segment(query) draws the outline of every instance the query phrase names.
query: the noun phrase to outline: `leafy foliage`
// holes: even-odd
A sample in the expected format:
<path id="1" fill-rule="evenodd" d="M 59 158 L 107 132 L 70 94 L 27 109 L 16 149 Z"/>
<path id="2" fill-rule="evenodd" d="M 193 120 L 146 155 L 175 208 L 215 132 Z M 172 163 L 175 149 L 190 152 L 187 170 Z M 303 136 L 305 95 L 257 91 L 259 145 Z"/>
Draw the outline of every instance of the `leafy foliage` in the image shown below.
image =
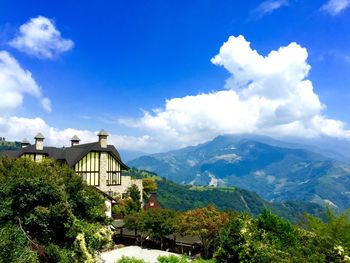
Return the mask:
<path id="1" fill-rule="evenodd" d="M 88 254 L 92 255 L 94 251 L 100 249 L 108 243 L 109 237 L 108 233 L 103 233 L 103 227 L 108 221 L 105 215 L 104 199 L 96 191 L 93 187 L 87 186 L 75 172 L 68 167 L 59 165 L 50 160 L 46 160 L 40 163 L 36 163 L 26 158 L 20 158 L 15 160 L 5 159 L 0 159 L 0 208 L 0 223 L 1 227 L 0 246 L 0 251 L 5 251 L 6 257 L 1 258 L 14 258 L 13 262 L 17 262 L 17 258 L 28 257 L 22 262 L 34 262 L 38 261 L 47 262 L 62 262 L 73 256 L 75 261 L 80 262 L 85 260 L 81 250 L 82 246 L 76 246 L 78 237 L 84 237 L 80 244 L 85 244 L 85 249 Z M 10 259 L 5 262 L 12 262 Z"/>
<path id="2" fill-rule="evenodd" d="M 179 223 L 180 232 L 185 235 L 197 236 L 201 239 L 205 252 L 205 257 L 208 257 L 210 249 L 212 248 L 215 242 L 221 228 L 227 223 L 228 219 L 228 214 L 216 211 L 215 207 L 209 206 L 205 208 L 199 208 L 192 210 L 186 212 L 181 215 Z"/>
<path id="3" fill-rule="evenodd" d="M 187 263 L 189 262 L 187 258 L 183 256 L 183 257 L 176 256 L 172 255 L 168 256 L 159 256 L 157 259 L 158 262 L 161 263 Z"/>
<path id="4" fill-rule="evenodd" d="M 321 233 L 317 233 L 305 230 L 293 225 L 271 213 L 270 211 L 265 210 L 256 220 L 246 214 L 242 214 L 236 218 L 232 218 L 227 227 L 222 230 L 220 236 L 220 244 L 215 254 L 215 259 L 219 262 L 344 262 L 350 259 L 348 256 L 347 248 L 338 245 L 337 240 L 328 238 Z"/>
<path id="5" fill-rule="evenodd" d="M 115 262 L 118 263 L 146 263 L 145 261 L 140 259 L 136 259 L 135 257 L 128 257 L 124 256 L 119 260 Z"/>
<path id="6" fill-rule="evenodd" d="M 175 211 L 166 209 L 151 209 L 146 212 L 146 228 L 149 230 L 152 237 L 160 240 L 161 244 L 161 249 L 163 249 L 163 240 L 164 236 L 174 233 L 176 231 L 177 223 L 177 214 Z"/>
<path id="7" fill-rule="evenodd" d="M 112 211 L 115 214 L 120 214 L 123 216 L 129 215 L 136 212 L 140 211 L 141 207 L 140 196 L 140 192 L 138 188 L 134 183 L 133 185 L 132 185 L 128 188 L 127 193 L 127 198 L 123 199 L 119 198 L 116 205 L 113 206 Z"/>
<path id="8" fill-rule="evenodd" d="M 137 213 L 133 213 L 128 215 L 124 217 L 124 221 L 123 219 L 126 228 L 132 230 L 137 231 L 140 236 L 140 243 L 142 247 L 143 243 L 145 237 L 148 232 L 148 226 L 147 222 L 148 218 L 147 217 L 147 213 L 142 210 L 141 211 Z"/>

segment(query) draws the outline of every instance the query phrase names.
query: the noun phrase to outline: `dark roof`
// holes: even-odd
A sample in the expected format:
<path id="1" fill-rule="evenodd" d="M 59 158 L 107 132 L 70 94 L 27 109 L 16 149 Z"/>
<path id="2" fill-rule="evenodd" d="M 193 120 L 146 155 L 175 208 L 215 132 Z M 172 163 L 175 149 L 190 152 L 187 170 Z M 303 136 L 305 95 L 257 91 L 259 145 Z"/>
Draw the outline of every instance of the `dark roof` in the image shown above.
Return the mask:
<path id="1" fill-rule="evenodd" d="M 39 132 L 35 137 L 35 139 L 45 139 L 45 137 Z"/>
<path id="2" fill-rule="evenodd" d="M 199 237 L 197 236 L 182 236 L 181 234 L 176 233 L 166 236 L 166 238 L 176 241 L 176 243 L 188 244 L 190 245 L 197 244 L 201 244 L 201 241 Z"/>
<path id="3" fill-rule="evenodd" d="M 55 160 L 59 160 L 64 161 L 68 164 L 68 166 L 72 167 L 86 155 L 90 152 L 107 152 L 111 154 L 114 158 L 120 162 L 122 169 L 128 169 L 127 165 L 122 162 L 121 158 L 119 153 L 113 145 L 108 145 L 107 148 L 102 148 L 99 142 L 93 142 L 95 143 L 82 144 L 69 147 L 58 148 L 54 147 L 44 147 L 43 150 L 36 150 L 35 145 L 30 145 L 26 147 L 15 150 L 0 151 L 0 156 L 6 156 L 12 158 L 17 158 L 23 155 L 23 154 L 40 153 L 49 157 Z"/>

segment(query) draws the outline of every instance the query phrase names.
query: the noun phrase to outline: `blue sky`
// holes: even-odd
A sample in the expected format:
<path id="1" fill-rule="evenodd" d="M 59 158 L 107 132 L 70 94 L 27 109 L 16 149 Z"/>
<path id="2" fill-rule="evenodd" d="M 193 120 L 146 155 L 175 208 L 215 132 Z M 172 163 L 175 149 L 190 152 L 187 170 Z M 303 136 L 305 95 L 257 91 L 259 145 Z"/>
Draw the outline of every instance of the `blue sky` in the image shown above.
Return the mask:
<path id="1" fill-rule="evenodd" d="M 275 137 L 292 136 L 307 138 L 325 136 L 346 139 L 350 138 L 349 126 L 350 94 L 350 0 L 316 0 L 312 1 L 292 0 L 252 1 L 69 1 L 9 1 L 3 0 L 0 11 L 0 52 L 4 52 L 0 58 L 0 82 L 5 99 L 0 104 L 0 133 L 10 139 L 32 138 L 40 129 L 52 145 L 68 144 L 69 137 L 76 133 L 85 141 L 94 140 L 94 133 L 104 127 L 111 135 L 111 140 L 117 147 L 147 151 L 155 151 L 199 143 L 223 133 L 258 133 Z M 36 35 L 35 26 L 48 23 L 52 26 L 51 35 L 44 37 Z M 280 56 L 279 63 L 272 59 L 261 62 L 261 58 L 267 57 L 274 49 Z M 272 70 L 282 66 L 284 58 L 288 66 L 283 70 Z M 221 53 L 220 48 L 228 41 L 226 53 Z M 11 66 L 9 59 L 16 61 L 17 67 Z M 240 54 L 245 54 L 249 61 L 239 58 Z M 280 47 L 288 47 L 285 52 L 279 51 Z M 312 82 L 311 90 L 305 81 Z M 219 55 L 216 63 L 211 59 Z M 22 82 L 24 74 L 28 80 Z M 295 41 L 296 46 L 288 46 Z M 271 66 L 271 71 L 264 71 Z"/>

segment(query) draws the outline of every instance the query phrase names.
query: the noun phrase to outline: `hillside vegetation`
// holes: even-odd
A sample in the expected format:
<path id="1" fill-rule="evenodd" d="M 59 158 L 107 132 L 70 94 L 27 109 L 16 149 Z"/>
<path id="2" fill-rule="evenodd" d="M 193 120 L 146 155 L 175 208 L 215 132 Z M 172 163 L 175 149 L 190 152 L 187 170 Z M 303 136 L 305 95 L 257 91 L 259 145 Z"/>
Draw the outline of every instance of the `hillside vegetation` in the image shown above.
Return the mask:
<path id="1" fill-rule="evenodd" d="M 0 151 L 3 150 L 11 150 L 18 149 L 20 146 L 20 142 L 16 142 L 4 141 L 0 141 Z"/>
<path id="2" fill-rule="evenodd" d="M 254 216 L 259 215 L 265 207 L 286 219 L 296 222 L 303 218 L 304 213 L 308 213 L 323 218 L 325 217 L 324 208 L 317 204 L 312 203 L 288 201 L 277 203 L 271 203 L 266 201 L 255 193 L 240 188 L 232 187 L 211 187 L 195 186 L 178 184 L 160 177 L 155 173 L 150 172 L 133 168 L 124 173 L 138 179 L 153 178 L 158 186 L 157 195 L 162 207 L 179 211 L 183 211 L 195 208 L 204 207 L 212 204 L 220 210 L 229 210 L 233 211 L 246 212 Z"/>

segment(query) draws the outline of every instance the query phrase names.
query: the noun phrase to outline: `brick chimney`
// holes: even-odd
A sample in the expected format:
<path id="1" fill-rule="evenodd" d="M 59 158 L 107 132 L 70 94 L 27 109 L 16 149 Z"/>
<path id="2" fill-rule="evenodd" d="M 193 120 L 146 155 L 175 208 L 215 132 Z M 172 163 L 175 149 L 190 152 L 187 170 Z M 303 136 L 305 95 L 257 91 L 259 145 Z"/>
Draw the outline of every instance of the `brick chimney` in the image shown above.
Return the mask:
<path id="1" fill-rule="evenodd" d="M 99 133 L 98 135 L 99 139 L 100 147 L 103 148 L 107 148 L 107 144 L 108 146 L 107 141 L 108 134 L 103 128 Z"/>
<path id="2" fill-rule="evenodd" d="M 21 148 L 24 148 L 30 145 L 30 143 L 25 137 L 21 142 Z"/>
<path id="3" fill-rule="evenodd" d="M 44 145 L 44 141 L 45 137 L 39 132 L 35 137 L 34 140 L 35 138 L 35 149 L 38 150 L 43 150 Z"/>
<path id="4" fill-rule="evenodd" d="M 74 135 L 71 140 L 71 147 L 78 145 L 79 145 L 80 140 L 78 136 L 76 135 Z"/>

